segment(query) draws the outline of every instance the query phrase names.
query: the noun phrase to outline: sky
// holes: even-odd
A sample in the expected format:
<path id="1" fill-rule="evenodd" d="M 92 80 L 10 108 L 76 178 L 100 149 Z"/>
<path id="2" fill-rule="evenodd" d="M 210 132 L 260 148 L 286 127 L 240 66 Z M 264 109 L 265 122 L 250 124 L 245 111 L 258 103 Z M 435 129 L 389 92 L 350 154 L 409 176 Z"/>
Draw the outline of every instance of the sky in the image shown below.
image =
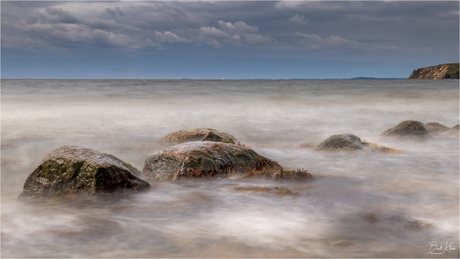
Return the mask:
<path id="1" fill-rule="evenodd" d="M 343 78 L 364 77 L 407 78 L 414 69 L 446 63 L 459 62 L 459 1 L 216 1 L 186 2 L 156 1 L 86 2 L 36 1 L 1 1 L 1 78 L 90 79 L 242 79 Z"/>

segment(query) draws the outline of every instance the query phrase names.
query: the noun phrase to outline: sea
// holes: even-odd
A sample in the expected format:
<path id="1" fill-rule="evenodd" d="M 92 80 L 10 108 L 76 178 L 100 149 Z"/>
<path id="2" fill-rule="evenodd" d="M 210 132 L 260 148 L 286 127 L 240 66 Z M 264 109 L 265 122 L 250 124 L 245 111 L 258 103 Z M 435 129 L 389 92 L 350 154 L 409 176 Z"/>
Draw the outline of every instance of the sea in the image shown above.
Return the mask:
<path id="1" fill-rule="evenodd" d="M 382 132 L 406 120 L 438 122 L 451 128 L 459 123 L 459 80 L 59 80 L 1 79 L 1 258 L 299 258 L 420 258 L 459 257 L 459 139 L 436 137 L 421 140 L 390 139 L 379 137 Z M 150 191 L 109 200 L 39 203 L 25 203 L 17 200 L 27 177 L 49 152 L 64 145 L 76 145 L 111 154 L 142 170 L 146 157 L 162 148 L 157 142 L 168 133 L 197 128 L 211 128 L 231 134 L 241 143 L 282 165 L 286 169 L 305 169 L 314 176 L 313 180 L 305 182 L 278 182 L 269 180 L 237 178 L 153 183 Z M 368 142 L 399 150 L 387 153 L 366 151 L 318 152 L 314 148 L 332 134 L 353 134 Z"/>

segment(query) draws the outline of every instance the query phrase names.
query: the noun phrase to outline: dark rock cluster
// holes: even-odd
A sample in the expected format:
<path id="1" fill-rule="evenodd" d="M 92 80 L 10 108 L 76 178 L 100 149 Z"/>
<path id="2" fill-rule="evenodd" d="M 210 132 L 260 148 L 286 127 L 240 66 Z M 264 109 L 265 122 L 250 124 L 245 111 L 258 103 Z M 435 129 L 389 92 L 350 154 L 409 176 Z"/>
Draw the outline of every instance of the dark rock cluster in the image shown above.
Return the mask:
<path id="1" fill-rule="evenodd" d="M 202 128 L 188 131 L 179 131 L 168 135 L 161 139 L 160 143 L 167 147 L 148 156 L 145 161 L 142 173 L 130 164 L 110 154 L 102 153 L 92 149 L 73 146 L 63 146 L 49 153 L 32 172 L 25 181 L 23 191 L 18 198 L 22 200 L 66 200 L 78 197 L 86 197 L 93 198 L 114 193 L 127 193 L 148 190 L 151 182 L 160 181 L 173 181 L 189 179 L 211 179 L 231 177 L 268 179 L 278 181 L 308 181 L 314 177 L 304 169 L 286 170 L 277 162 L 271 159 L 260 155 L 250 148 L 238 142 L 232 135 L 207 128 Z M 459 125 L 449 128 L 436 122 L 431 122 L 424 124 L 418 121 L 407 120 L 382 133 L 380 137 L 402 139 L 411 139 L 422 140 L 429 137 L 459 139 Z M 354 151 L 358 150 L 382 152 L 399 152 L 396 150 L 367 142 L 352 134 L 338 134 L 328 138 L 318 145 L 315 150 L 320 151 Z"/>
<path id="2" fill-rule="evenodd" d="M 407 140 L 423 140 L 431 138 L 444 138 L 459 139 L 459 125 L 450 128 L 437 122 L 429 122 L 425 124 L 421 122 L 412 120 L 406 120 L 380 134 L 380 138 L 389 138 L 402 141 Z M 381 146 L 361 140 L 358 136 L 351 134 L 339 134 L 330 136 L 316 147 L 316 151 L 354 151 L 358 150 L 371 151 L 386 152 L 399 153 L 400 151 L 392 148 Z"/>
<path id="3" fill-rule="evenodd" d="M 301 180 L 313 178 L 306 170 L 288 171 L 275 161 L 260 155 L 253 150 L 239 143 L 235 144 L 235 138 L 229 134 L 205 128 L 188 131 L 179 131 L 168 135 L 159 142 L 165 146 L 169 146 L 149 156 L 145 161 L 144 169 L 142 173 L 130 164 L 110 154 L 102 153 L 91 149 L 74 146 L 63 146 L 49 153 L 27 178 L 22 193 L 17 197 L 21 200 L 45 201 L 66 200 L 84 197 L 92 199 L 112 193 L 125 193 L 150 189 L 149 181 L 174 181 L 188 179 L 221 178 L 233 176 L 240 177 L 256 176 L 276 180 Z"/>

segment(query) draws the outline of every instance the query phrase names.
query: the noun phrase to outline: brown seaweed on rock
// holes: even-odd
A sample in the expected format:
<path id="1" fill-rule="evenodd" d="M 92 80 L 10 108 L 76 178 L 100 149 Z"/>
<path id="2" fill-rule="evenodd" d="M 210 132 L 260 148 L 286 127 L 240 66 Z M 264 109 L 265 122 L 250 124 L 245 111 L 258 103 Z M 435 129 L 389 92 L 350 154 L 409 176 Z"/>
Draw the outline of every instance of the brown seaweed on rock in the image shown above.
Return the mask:
<path id="1" fill-rule="evenodd" d="M 313 177 L 307 170 L 297 168 L 299 169 L 293 170 L 286 170 L 282 169 L 275 172 L 272 170 L 252 170 L 245 174 L 242 178 L 251 178 L 268 179 L 278 181 L 305 181 L 313 179 Z"/>

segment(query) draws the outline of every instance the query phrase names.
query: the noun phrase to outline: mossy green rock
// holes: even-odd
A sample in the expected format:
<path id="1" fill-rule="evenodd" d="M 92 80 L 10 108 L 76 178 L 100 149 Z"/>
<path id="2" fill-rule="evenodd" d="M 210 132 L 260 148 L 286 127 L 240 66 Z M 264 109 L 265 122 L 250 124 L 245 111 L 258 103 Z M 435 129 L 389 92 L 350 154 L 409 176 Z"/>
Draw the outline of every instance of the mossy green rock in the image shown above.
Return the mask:
<path id="1" fill-rule="evenodd" d="M 159 143 L 164 146 L 171 146 L 182 143 L 192 141 L 212 141 L 217 142 L 236 143 L 235 137 L 229 134 L 222 132 L 216 130 L 211 128 L 198 128 L 191 130 L 183 130 L 172 133 L 167 135 L 161 139 L 160 139 Z"/>
<path id="2" fill-rule="evenodd" d="M 145 179 L 153 181 L 161 181 L 165 180 L 174 181 L 179 179 L 213 177 L 219 176 L 224 177 L 231 175 L 241 175 L 253 170 L 260 171 L 277 171 L 283 169 L 277 162 L 260 155 L 251 149 L 238 145 L 229 143 L 202 141 L 195 141 L 179 144 L 152 154 L 145 160 L 143 175 Z"/>
<path id="3" fill-rule="evenodd" d="M 93 197 L 97 194 L 108 194 L 116 192 L 124 192 L 128 190 L 134 190 L 138 191 L 145 190 L 150 188 L 150 184 L 135 176 L 136 172 L 133 168 L 126 167 L 123 161 L 111 155 L 102 153 L 91 149 L 73 146 L 63 146 L 49 153 L 28 177 L 25 182 L 23 191 L 18 198 L 24 200 L 64 200 L 84 196 L 88 196 Z"/>
<path id="4" fill-rule="evenodd" d="M 427 135 L 427 131 L 424 124 L 421 122 L 412 120 L 408 120 L 402 122 L 396 126 L 387 130 L 380 135 L 380 136 L 385 137 L 413 137 L 422 138 L 426 136 Z"/>

